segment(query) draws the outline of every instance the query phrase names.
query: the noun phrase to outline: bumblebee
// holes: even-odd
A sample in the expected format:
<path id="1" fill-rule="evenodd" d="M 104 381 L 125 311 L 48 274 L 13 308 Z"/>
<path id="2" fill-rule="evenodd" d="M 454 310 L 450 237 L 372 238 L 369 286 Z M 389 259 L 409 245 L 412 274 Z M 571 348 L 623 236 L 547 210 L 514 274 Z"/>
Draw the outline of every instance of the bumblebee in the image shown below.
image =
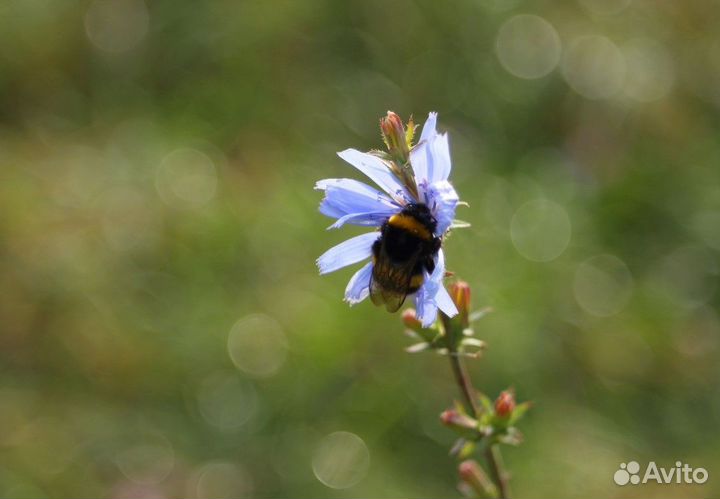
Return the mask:
<path id="1" fill-rule="evenodd" d="M 434 259 L 441 247 L 442 239 L 434 235 L 438 223 L 424 203 L 408 204 L 403 210 L 387 219 L 381 227 L 380 236 L 372 245 L 373 267 L 370 285 L 370 298 L 375 305 L 384 304 L 388 312 L 395 312 L 402 306 L 407 295 L 416 292 L 423 284 L 425 271 L 431 274 L 435 267 Z"/>

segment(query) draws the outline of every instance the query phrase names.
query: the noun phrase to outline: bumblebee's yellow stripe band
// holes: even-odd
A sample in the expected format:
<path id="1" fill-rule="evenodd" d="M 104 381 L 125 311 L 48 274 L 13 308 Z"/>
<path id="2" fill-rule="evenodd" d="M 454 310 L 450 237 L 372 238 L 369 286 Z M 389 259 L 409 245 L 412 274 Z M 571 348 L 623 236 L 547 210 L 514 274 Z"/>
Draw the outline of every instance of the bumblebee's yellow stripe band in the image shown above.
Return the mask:
<path id="1" fill-rule="evenodd" d="M 387 222 L 392 226 L 401 229 L 403 229 L 424 240 L 429 240 L 433 237 L 426 227 L 413 217 L 401 214 L 395 214 Z"/>

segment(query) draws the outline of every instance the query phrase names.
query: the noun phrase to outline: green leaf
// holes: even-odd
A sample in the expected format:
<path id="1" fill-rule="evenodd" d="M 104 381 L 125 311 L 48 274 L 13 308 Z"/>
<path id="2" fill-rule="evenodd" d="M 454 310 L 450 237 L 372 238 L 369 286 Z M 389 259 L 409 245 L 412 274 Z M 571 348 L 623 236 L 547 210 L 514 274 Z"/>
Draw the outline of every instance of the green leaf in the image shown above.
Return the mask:
<path id="1" fill-rule="evenodd" d="M 530 408 L 533 404 L 530 402 L 524 402 L 515 406 L 509 421 L 509 424 L 512 425 L 516 422 L 521 419 Z"/>
<path id="2" fill-rule="evenodd" d="M 485 395 L 479 392 L 478 397 L 482 406 L 486 413 L 493 413 L 493 404 L 492 400 Z"/>
<path id="3" fill-rule="evenodd" d="M 467 441 L 466 439 L 461 437 L 457 439 L 451 448 L 449 452 L 450 456 L 458 456 L 462 450 L 465 445 Z"/>
<path id="4" fill-rule="evenodd" d="M 464 437 L 460 437 L 454 444 L 450 450 L 450 455 L 455 457 L 460 460 L 467 459 L 475 451 L 476 445 L 474 442 Z"/>
<path id="5" fill-rule="evenodd" d="M 466 337 L 459 343 L 464 346 L 474 347 L 480 350 L 484 350 L 487 346 L 486 342 L 483 341 L 476 338 Z"/>
<path id="6" fill-rule="evenodd" d="M 424 338 L 417 332 L 412 329 L 408 328 L 406 328 L 404 332 L 409 337 L 416 340 L 424 340 Z"/>
<path id="7" fill-rule="evenodd" d="M 517 429 L 511 426 L 505 433 L 497 435 L 497 441 L 501 443 L 516 446 L 523 442 L 523 434 Z"/>
<path id="8" fill-rule="evenodd" d="M 456 219 L 451 223 L 450 229 L 456 229 L 467 228 L 471 227 L 471 223 Z"/>
<path id="9" fill-rule="evenodd" d="M 459 414 L 468 416 L 468 414 L 465 407 L 463 403 L 458 400 L 453 400 L 453 405 L 455 409 Z"/>
<path id="10" fill-rule="evenodd" d="M 490 307 L 486 307 L 482 309 L 471 313 L 469 317 L 469 320 L 471 323 L 481 319 L 482 318 L 494 310 Z"/>
<path id="11" fill-rule="evenodd" d="M 466 459 L 472 455 L 475 450 L 476 446 L 475 442 L 470 441 L 466 441 L 459 451 L 457 455 L 458 459 L 462 460 Z"/>
<path id="12" fill-rule="evenodd" d="M 391 157 L 387 152 L 381 150 L 373 149 L 368 152 L 368 153 L 381 159 L 388 161 L 392 159 L 392 155 Z"/>
<path id="13" fill-rule="evenodd" d="M 426 342 L 420 342 L 422 343 L 417 343 L 408 347 L 404 348 L 407 353 L 417 353 L 425 351 L 431 348 L 430 344 Z"/>
<path id="14" fill-rule="evenodd" d="M 411 116 L 408 122 L 405 135 L 405 139 L 408 146 L 408 148 L 412 148 L 413 144 L 412 144 L 417 126 L 414 122 Z"/>

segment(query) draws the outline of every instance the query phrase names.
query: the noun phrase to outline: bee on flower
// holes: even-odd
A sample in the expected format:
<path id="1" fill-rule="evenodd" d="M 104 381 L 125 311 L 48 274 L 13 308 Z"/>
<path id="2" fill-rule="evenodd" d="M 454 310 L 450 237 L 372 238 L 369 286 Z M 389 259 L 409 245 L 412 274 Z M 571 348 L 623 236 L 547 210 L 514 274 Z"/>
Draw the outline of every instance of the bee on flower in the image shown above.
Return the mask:
<path id="1" fill-rule="evenodd" d="M 384 305 L 388 311 L 394 312 L 400 308 L 408 295 L 414 295 L 418 318 L 425 328 L 435 323 L 438 309 L 451 318 L 459 312 L 442 283 L 446 271 L 442 243 L 453 223 L 459 199 L 455 190 L 448 180 L 451 164 L 447 134 L 439 134 L 436 130 L 437 113 L 429 113 L 417 144 L 412 144 L 416 128 L 411 119 L 406 128 L 396 113 L 389 112 L 379 123 L 388 152 L 374 151 L 364 153 L 354 149 L 348 149 L 338 153 L 341 158 L 362 172 L 378 186 L 380 190 L 359 181 L 346 178 L 320 180 L 315 187 L 326 194 L 320 205 L 321 214 L 337 219 L 329 228 L 338 228 L 346 224 L 373 227 L 373 231 L 347 240 L 324 253 L 317 261 L 320 273 L 325 274 L 365 260 L 371 260 L 352 276 L 345 291 L 345 300 L 352 305 L 360 302 L 369 296 L 375 305 Z"/>

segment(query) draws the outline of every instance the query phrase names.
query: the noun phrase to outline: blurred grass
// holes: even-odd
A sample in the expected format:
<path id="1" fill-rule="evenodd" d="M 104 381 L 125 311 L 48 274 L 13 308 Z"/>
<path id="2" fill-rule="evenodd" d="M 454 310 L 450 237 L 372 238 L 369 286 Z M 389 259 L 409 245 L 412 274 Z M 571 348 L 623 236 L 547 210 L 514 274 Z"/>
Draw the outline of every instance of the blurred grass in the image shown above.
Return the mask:
<path id="1" fill-rule="evenodd" d="M 717 485 L 617 488 L 611 479 L 620 462 L 654 460 L 667 467 L 678 460 L 716 472 L 719 462 L 718 266 L 720 207 L 718 161 L 720 41 L 716 32 L 717 3 L 463 1 L 451 6 L 426 1 L 186 2 L 6 0 L 0 7 L 0 422 L 0 494 L 6 497 L 218 497 L 436 497 L 456 494 L 454 465 L 446 452 L 454 436 L 437 424 L 437 416 L 456 396 L 444 358 L 404 355 L 400 320 L 365 302 L 351 310 L 340 301 L 350 270 L 318 278 L 313 259 L 359 229 L 325 232 L 328 222 L 316 210 L 320 196 L 311 186 L 320 177 L 359 176 L 333 154 L 347 147 L 368 149 L 380 146 L 377 120 L 388 108 L 420 121 L 433 109 L 451 138 L 454 185 L 470 206 L 457 214 L 473 226 L 453 234 L 446 244 L 450 268 L 472 284 L 475 304 L 495 309 L 479 326 L 491 349 L 471 367 L 478 386 L 492 395 L 511 384 L 536 406 L 523 423 L 526 443 L 505 452 L 517 497 L 707 497 L 718 493 Z M 598 101 L 575 92 L 567 53 L 582 35 L 602 35 L 621 48 L 636 38 L 652 39 L 670 62 L 671 88 L 650 103 L 629 96 L 627 86 Z M 516 14 L 540 15 L 556 29 L 563 49 L 559 66 L 543 78 L 522 80 L 505 70 L 495 50 L 499 28 Z M 368 474 L 347 490 L 328 489 L 314 476 L 311 462 L 322 437 L 339 429 L 357 434 L 369 448 Z M 252 313 L 280 329 L 288 344 L 248 343 L 249 351 L 280 365 L 265 377 L 236 368 L 228 354 L 227 339 L 234 324 Z M 631 284 L 604 288 L 578 281 L 578 265 L 604 253 L 617 256 L 631 277 Z M 516 216 L 525 202 L 548 199 L 566 213 L 572 229 L 566 248 L 556 215 L 538 223 Z M 550 248 L 560 253 L 543 263 L 527 258 Z M 619 308 L 606 317 L 592 314 L 616 303 Z M 621 69 L 599 66 L 590 76 Z M 233 426 L 233 415 L 248 419 Z"/>

